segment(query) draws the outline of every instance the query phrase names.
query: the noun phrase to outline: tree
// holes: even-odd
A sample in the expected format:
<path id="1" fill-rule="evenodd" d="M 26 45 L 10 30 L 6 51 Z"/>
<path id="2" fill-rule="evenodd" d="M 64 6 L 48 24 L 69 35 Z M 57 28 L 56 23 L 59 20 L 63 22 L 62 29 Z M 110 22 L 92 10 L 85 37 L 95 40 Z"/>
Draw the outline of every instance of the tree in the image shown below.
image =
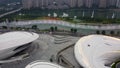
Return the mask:
<path id="1" fill-rule="evenodd" d="M 120 34 L 118 30 L 117 35 L 119 35 Z"/>
<path id="2" fill-rule="evenodd" d="M 72 27 L 71 29 L 71 33 L 73 33 L 74 29 Z"/>
<path id="3" fill-rule="evenodd" d="M 37 29 L 37 25 L 33 25 L 32 28 L 33 29 Z"/>
<path id="4" fill-rule="evenodd" d="M 100 31 L 96 31 L 96 34 L 100 34 Z"/>
<path id="5" fill-rule="evenodd" d="M 54 32 L 54 27 L 50 27 L 50 31 Z"/>
<path id="6" fill-rule="evenodd" d="M 2 26 L 3 29 L 7 29 L 7 26 Z"/>
<path id="7" fill-rule="evenodd" d="M 21 30 L 21 27 L 16 27 L 16 30 Z"/>
<path id="8" fill-rule="evenodd" d="M 14 29 L 14 27 L 10 27 L 10 29 Z"/>
<path id="9" fill-rule="evenodd" d="M 114 33 L 114 31 L 111 31 L 110 34 L 113 35 Z"/>
<path id="10" fill-rule="evenodd" d="M 77 33 L 77 29 L 74 29 L 74 33 Z"/>
<path id="11" fill-rule="evenodd" d="M 71 33 L 77 33 L 77 29 L 71 28 Z"/>
<path id="12" fill-rule="evenodd" d="M 58 29 L 56 25 L 54 29 L 55 29 L 56 32 Z"/>
<path id="13" fill-rule="evenodd" d="M 102 33 L 104 35 L 107 33 L 103 30 Z"/>

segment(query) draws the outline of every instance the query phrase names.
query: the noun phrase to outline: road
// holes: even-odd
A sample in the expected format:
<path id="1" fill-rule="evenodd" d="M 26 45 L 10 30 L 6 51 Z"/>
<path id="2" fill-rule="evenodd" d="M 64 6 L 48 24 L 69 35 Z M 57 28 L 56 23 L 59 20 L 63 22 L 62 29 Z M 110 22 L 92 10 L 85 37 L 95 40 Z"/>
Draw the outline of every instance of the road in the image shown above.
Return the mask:
<path id="1" fill-rule="evenodd" d="M 21 6 L 20 8 L 6 13 L 0 15 L 0 19 L 1 18 L 7 15 L 20 11 L 22 8 Z"/>

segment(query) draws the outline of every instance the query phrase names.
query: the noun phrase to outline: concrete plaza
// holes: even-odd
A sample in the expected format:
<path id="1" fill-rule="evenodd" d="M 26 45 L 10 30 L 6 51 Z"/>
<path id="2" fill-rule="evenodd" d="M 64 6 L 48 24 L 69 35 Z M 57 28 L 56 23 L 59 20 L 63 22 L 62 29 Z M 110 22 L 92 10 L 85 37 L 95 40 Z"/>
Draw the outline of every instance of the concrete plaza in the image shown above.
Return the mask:
<path id="1" fill-rule="evenodd" d="M 52 56 L 53 62 L 53 63 L 57 63 L 56 58 L 56 56 L 58 52 L 72 44 L 74 44 L 79 38 L 80 37 L 67 36 L 53 35 L 44 34 L 40 34 L 40 36 L 38 40 L 34 41 L 28 50 L 25 51 L 29 53 L 29 54 L 28 58 L 27 58 L 20 60 L 8 63 L 2 64 L 1 65 L 2 68 L 23 68 L 30 63 L 37 60 L 46 61 L 50 61 L 50 60 Z M 71 56 L 69 55 L 73 56 L 75 55 L 71 54 L 70 54 L 69 50 L 68 52 L 65 52 L 65 54 Z M 70 50 L 73 51 L 73 49 Z M 76 68 L 78 68 L 77 66 Z"/>

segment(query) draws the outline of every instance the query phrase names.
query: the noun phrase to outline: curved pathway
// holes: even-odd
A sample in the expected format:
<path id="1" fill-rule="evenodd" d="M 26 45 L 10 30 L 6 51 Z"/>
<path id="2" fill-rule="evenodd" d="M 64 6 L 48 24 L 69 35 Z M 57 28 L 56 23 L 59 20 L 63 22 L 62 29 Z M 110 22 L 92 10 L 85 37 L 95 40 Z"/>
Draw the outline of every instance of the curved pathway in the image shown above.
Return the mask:
<path id="1" fill-rule="evenodd" d="M 11 22 L 10 24 L 11 26 L 15 25 L 16 26 L 28 25 L 41 24 L 49 24 L 56 25 L 69 27 L 74 28 L 88 29 L 93 29 L 106 30 L 119 29 L 120 29 L 120 24 L 112 24 L 100 25 L 101 24 L 96 25 L 98 24 L 94 25 L 96 24 L 92 25 L 78 24 L 73 24 L 65 21 L 59 20 L 28 20 L 30 21 L 25 21 Z M 4 22 L 0 24 L 1 25 L 6 25 L 6 23 Z"/>
<path id="2" fill-rule="evenodd" d="M 52 27 L 53 27 L 57 26 L 59 30 L 64 30 L 62 31 L 66 30 L 64 31 L 70 31 L 72 27 L 73 28 L 76 28 L 79 35 L 80 34 L 86 35 L 91 34 L 97 34 L 95 33 L 103 34 L 103 33 L 107 35 L 111 35 L 111 33 L 114 33 L 114 35 L 119 35 L 120 33 L 120 24 L 88 24 L 90 25 L 82 24 L 75 24 L 68 22 L 60 20 L 29 20 L 25 21 L 17 21 L 19 22 L 14 21 L 9 23 L 5 23 L 5 22 L 0 23 L 0 26 L 4 26 L 3 25 L 10 27 L 21 27 L 30 28 L 34 25 L 38 25 L 37 26 L 40 30 L 44 30 L 49 29 Z"/>

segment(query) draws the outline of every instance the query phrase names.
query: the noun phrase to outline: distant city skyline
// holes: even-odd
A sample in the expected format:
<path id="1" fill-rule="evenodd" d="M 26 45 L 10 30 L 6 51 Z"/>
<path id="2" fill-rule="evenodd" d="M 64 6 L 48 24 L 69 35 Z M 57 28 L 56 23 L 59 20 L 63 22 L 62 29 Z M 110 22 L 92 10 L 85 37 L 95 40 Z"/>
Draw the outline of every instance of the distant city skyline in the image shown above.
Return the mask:
<path id="1" fill-rule="evenodd" d="M 120 0 L 22 0 L 23 7 L 27 9 L 34 8 L 32 7 L 37 8 L 42 8 L 55 9 L 59 9 L 72 8 L 77 7 L 82 8 L 80 7 L 92 8 L 96 7 L 97 8 L 120 8 Z"/>

